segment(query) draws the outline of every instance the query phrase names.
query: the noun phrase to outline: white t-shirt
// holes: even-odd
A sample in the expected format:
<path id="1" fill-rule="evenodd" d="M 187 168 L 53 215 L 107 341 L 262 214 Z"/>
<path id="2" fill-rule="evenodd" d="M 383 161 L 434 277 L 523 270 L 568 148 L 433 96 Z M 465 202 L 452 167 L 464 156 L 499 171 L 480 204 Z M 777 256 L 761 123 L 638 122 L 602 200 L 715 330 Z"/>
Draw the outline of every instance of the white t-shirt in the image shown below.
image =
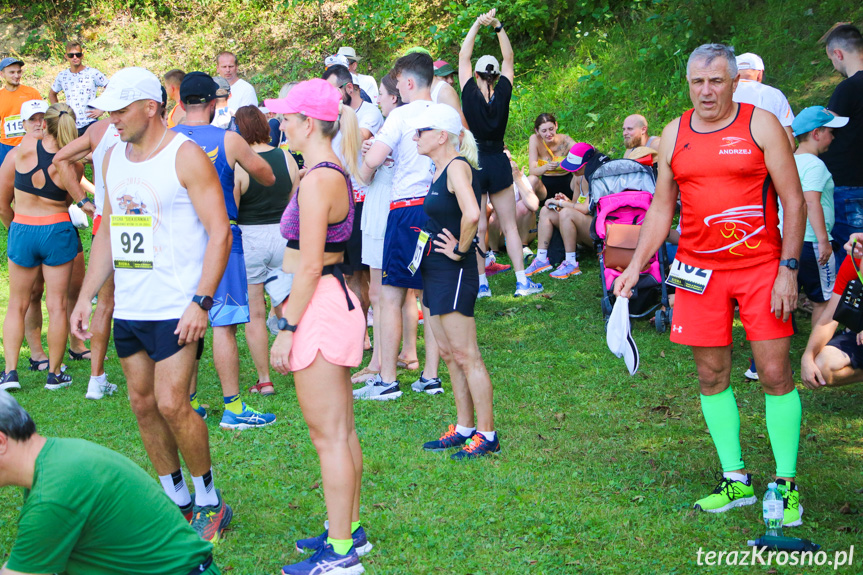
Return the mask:
<path id="1" fill-rule="evenodd" d="M 228 100 L 228 106 L 234 114 L 240 107 L 247 105 L 259 106 L 256 92 L 253 86 L 244 80 L 238 79 L 230 88 L 230 96 Z"/>
<path id="2" fill-rule="evenodd" d="M 426 156 L 418 155 L 417 144 L 413 139 L 416 130 L 408 125 L 407 119 L 418 115 L 433 103 L 427 100 L 422 100 L 409 103 L 395 109 L 390 113 L 376 136 L 376 141 L 384 143 L 391 148 L 395 166 L 391 199 L 393 201 L 427 196 L 435 170 L 434 163 Z"/>
<path id="3" fill-rule="evenodd" d="M 379 97 L 378 84 L 375 78 L 368 75 L 358 74 L 360 88 L 368 94 L 372 101 L 372 104 L 377 105 Z"/>
<path id="4" fill-rule="evenodd" d="M 733 101 L 739 103 L 748 103 L 773 113 L 784 127 L 790 127 L 795 117 L 785 96 L 780 90 L 765 84 L 751 80 L 741 79 L 733 96 Z"/>
<path id="5" fill-rule="evenodd" d="M 89 104 L 97 95 L 97 88 L 107 86 L 108 80 L 100 71 L 91 67 L 86 67 L 78 73 L 73 73 L 67 68 L 60 72 L 54 82 L 51 89 L 56 93 L 65 92 L 66 103 L 75 111 L 77 128 L 82 128 L 96 121 L 88 116 Z"/>
<path id="6" fill-rule="evenodd" d="M 363 101 L 360 107 L 355 112 L 357 116 L 359 128 L 364 128 L 369 130 L 374 138 L 384 122 L 383 117 L 379 109 L 375 106 L 367 102 Z M 342 134 L 340 130 L 332 140 L 332 148 L 342 163 L 346 165 L 345 159 L 342 153 Z M 352 182 L 356 190 L 363 196 L 367 186 L 359 186 L 355 177 Z M 359 151 L 357 165 L 362 165 L 362 150 Z"/>

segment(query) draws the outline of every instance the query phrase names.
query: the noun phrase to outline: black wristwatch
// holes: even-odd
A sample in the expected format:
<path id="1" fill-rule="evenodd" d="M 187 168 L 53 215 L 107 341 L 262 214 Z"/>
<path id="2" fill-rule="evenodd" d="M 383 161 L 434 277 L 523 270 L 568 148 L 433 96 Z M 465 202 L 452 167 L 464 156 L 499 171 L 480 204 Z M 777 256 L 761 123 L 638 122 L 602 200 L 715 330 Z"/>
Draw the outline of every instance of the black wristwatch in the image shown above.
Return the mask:
<path id="1" fill-rule="evenodd" d="M 213 307 L 214 301 L 212 297 L 207 295 L 195 295 L 192 299 L 192 301 L 200 306 L 203 310 L 208 311 Z"/>
<path id="2" fill-rule="evenodd" d="M 799 270 L 799 263 L 797 259 L 791 258 L 786 260 L 780 260 L 779 265 L 784 266 L 792 270 Z"/>
<path id="3" fill-rule="evenodd" d="M 282 331 L 296 332 L 298 326 L 290 324 L 284 317 L 280 318 L 277 325 L 279 330 Z"/>
<path id="4" fill-rule="evenodd" d="M 503 26 L 501 23 L 500 25 L 494 28 L 495 33 L 499 33 L 503 30 Z"/>
<path id="5" fill-rule="evenodd" d="M 85 196 L 82 200 L 76 203 L 77 207 L 82 208 L 87 203 L 93 203 L 93 201 L 87 196 Z"/>
<path id="6" fill-rule="evenodd" d="M 453 248 L 453 254 L 460 257 L 462 261 L 467 255 L 467 252 L 462 252 L 458 250 L 458 247 L 454 247 L 456 248 Z"/>

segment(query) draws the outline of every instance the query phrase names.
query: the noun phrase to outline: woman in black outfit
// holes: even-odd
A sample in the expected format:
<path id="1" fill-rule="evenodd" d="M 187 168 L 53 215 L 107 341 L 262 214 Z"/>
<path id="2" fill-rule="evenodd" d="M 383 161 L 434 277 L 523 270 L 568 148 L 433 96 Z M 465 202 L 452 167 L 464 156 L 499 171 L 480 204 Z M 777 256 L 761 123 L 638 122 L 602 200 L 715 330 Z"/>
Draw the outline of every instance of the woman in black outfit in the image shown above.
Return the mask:
<path id="1" fill-rule="evenodd" d="M 472 170 L 477 164 L 476 143 L 471 133 L 463 129 L 459 114 L 446 104 L 433 104 L 411 122 L 418 129 L 415 138 L 419 153 L 433 160 L 436 172 L 423 206 L 429 219 L 426 225 L 427 243 L 421 248 L 422 258 L 420 264 L 424 281 L 423 304 L 429 308 L 431 317 L 426 319 L 430 324 L 450 373 L 457 410 L 457 425 L 450 425 L 448 430 L 440 439 L 426 443 L 423 447 L 431 452 L 457 447 L 464 447 L 452 455 L 453 459 L 473 458 L 499 451 L 499 442 L 494 429 L 492 402 L 492 385 L 478 348 L 474 310 L 478 287 L 474 240 L 480 216 L 477 191 L 472 186 Z"/>

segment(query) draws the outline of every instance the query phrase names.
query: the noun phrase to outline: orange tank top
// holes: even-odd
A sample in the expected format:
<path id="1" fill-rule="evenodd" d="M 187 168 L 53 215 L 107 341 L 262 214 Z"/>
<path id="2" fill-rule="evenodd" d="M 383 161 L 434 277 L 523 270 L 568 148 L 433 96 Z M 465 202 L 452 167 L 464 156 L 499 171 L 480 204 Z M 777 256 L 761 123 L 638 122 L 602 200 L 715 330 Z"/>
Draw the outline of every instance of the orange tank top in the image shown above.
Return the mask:
<path id="1" fill-rule="evenodd" d="M 680 190 L 681 206 L 681 232 L 677 257 L 683 263 L 706 269 L 740 269 L 779 259 L 781 251 L 777 197 L 766 167 L 763 153 L 754 140 L 750 128 L 754 107 L 748 104 L 739 104 L 737 116 L 730 125 L 720 130 L 708 133 L 695 132 L 691 126 L 692 110 L 687 111 L 681 118 L 670 167 Z"/>

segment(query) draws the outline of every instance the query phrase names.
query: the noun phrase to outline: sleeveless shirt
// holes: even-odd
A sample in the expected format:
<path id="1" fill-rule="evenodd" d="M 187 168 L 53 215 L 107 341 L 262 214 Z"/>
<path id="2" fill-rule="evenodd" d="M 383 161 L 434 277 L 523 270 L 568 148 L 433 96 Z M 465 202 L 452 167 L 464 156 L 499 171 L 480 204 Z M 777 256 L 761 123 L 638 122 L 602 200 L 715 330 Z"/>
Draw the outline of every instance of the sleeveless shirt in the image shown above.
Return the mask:
<path id="1" fill-rule="evenodd" d="M 208 236 L 185 189 L 178 180 L 176 163 L 178 148 L 189 139 L 178 134 L 157 155 L 143 162 L 131 162 L 125 157 L 128 144 L 120 142 L 110 152 L 110 160 L 105 180 L 107 198 L 115 215 L 151 215 L 153 219 L 154 268 L 150 270 L 115 269 L 115 302 L 114 317 L 118 319 L 150 321 L 179 319 L 194 296 L 200 279 Z"/>
<path id="2" fill-rule="evenodd" d="M 234 168 L 228 165 L 225 152 L 225 130 L 211 125 L 189 125 L 181 124 L 172 129 L 172 130 L 187 137 L 198 144 L 211 160 L 218 174 L 222 188 L 228 216 L 232 223 L 236 223 L 238 216 L 238 209 L 234 197 Z"/>
<path id="3" fill-rule="evenodd" d="M 24 192 L 50 200 L 62 202 L 66 200 L 67 192 L 57 186 L 50 176 L 48 170 L 52 164 L 55 154 L 46 151 L 43 146 L 41 139 L 36 142 L 37 165 L 27 173 L 21 173 L 15 170 L 14 179 L 14 187 Z M 38 188 L 33 185 L 32 178 L 38 171 L 42 171 L 45 182 L 41 188 Z"/>
<path id="4" fill-rule="evenodd" d="M 96 208 L 95 215 L 100 216 L 103 212 L 105 193 L 105 185 L 103 175 L 103 166 L 105 155 L 110 147 L 120 142 L 120 138 L 118 133 L 114 124 L 109 124 L 102 138 L 97 146 L 92 152 L 92 156 L 94 183 L 95 188 L 94 201 Z"/>
<path id="5" fill-rule="evenodd" d="M 464 157 L 457 156 L 444 169 L 438 178 L 433 181 L 423 204 L 423 208 L 429 219 L 425 227 L 432 237 L 430 243 L 445 228 L 449 230 L 458 241 L 460 237 L 462 211 L 458 203 L 458 199 L 455 193 L 450 192 L 447 186 L 447 171 L 452 162 L 459 161 L 468 162 Z M 480 192 L 473 191 L 478 203 L 480 199 Z M 469 251 L 472 251 L 474 244 L 472 243 Z"/>
<path id="6" fill-rule="evenodd" d="M 781 249 L 777 196 L 764 161 L 764 154 L 753 138 L 750 127 L 755 106 L 738 103 L 738 112 L 732 123 L 723 129 L 707 133 L 696 132 L 691 127 L 692 109 L 681 117 L 670 166 L 680 190 L 681 204 L 681 233 L 677 257 L 682 263 L 706 269 L 743 269 L 780 258 Z"/>
<path id="7" fill-rule="evenodd" d="M 292 182 L 284 153 L 280 148 L 258 153 L 272 168 L 276 180 L 273 186 L 263 186 L 250 177 L 247 191 L 242 196 L 238 213 L 238 224 L 243 225 L 255 225 L 278 224 L 287 205 L 292 187 Z"/>
<path id="8" fill-rule="evenodd" d="M 346 184 L 346 188 L 349 199 L 349 209 L 345 218 L 340 222 L 328 224 L 324 251 L 330 253 L 336 253 L 345 251 L 347 241 L 351 236 L 353 230 L 354 210 L 354 197 L 350 178 L 346 172 L 336 164 L 331 162 L 321 162 L 309 169 L 307 173 L 322 167 L 336 170 L 344 176 Z M 280 223 L 280 232 L 287 241 L 287 247 L 294 249 L 299 249 L 300 224 L 299 201 L 300 189 L 299 187 L 285 210 Z M 310 201 L 316 201 L 313 196 Z"/>

